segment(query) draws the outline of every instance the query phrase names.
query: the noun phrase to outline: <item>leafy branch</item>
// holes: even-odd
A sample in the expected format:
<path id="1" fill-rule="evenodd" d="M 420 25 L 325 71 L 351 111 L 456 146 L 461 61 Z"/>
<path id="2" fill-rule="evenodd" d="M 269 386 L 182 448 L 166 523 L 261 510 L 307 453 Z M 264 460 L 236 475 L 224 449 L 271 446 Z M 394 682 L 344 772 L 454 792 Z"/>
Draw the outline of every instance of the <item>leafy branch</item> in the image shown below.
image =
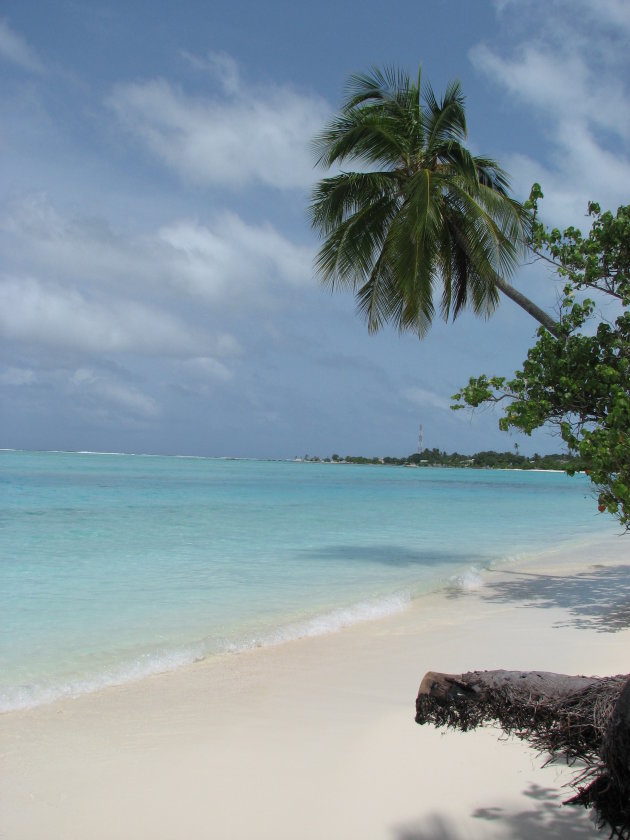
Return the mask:
<path id="1" fill-rule="evenodd" d="M 559 276 L 566 281 L 557 334 L 539 328 L 538 340 L 513 378 L 480 376 L 473 379 L 453 397 L 453 410 L 507 401 L 499 426 L 504 432 L 514 427 L 528 434 L 543 426 L 556 427 L 572 455 L 579 456 L 598 491 L 598 508 L 615 516 L 626 528 L 630 528 L 630 313 L 630 206 L 619 207 L 616 215 L 601 212 L 599 205 L 591 202 L 587 209 L 594 222 L 587 237 L 571 226 L 562 232 L 556 229 L 548 231 L 537 219 L 538 200 L 543 196 L 539 186 L 534 184 L 529 204 L 533 217 L 531 250 L 553 264 Z M 592 298 L 578 300 L 577 295 L 586 290 L 594 291 L 617 301 L 620 313 L 612 323 L 595 315 L 596 304 Z"/>

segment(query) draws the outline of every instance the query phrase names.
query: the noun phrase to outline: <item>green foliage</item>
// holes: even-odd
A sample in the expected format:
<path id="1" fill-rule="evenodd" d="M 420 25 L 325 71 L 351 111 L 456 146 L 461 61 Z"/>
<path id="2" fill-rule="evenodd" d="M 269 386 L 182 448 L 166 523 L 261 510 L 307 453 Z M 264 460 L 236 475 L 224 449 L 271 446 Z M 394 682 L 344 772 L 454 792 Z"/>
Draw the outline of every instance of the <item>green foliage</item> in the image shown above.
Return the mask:
<path id="1" fill-rule="evenodd" d="M 507 400 L 505 411 L 499 423 L 501 429 L 517 428 L 528 434 L 545 424 L 558 429 L 570 453 L 579 457 L 592 482 L 598 487 L 598 510 L 609 512 L 629 529 L 630 525 L 630 283 L 630 206 L 619 207 L 616 215 L 601 212 L 597 204 L 591 203 L 588 208 L 594 222 L 588 237 L 574 228 L 547 231 L 537 220 L 537 201 L 543 195 L 536 184 L 529 199 L 534 219 L 532 249 L 536 255 L 554 265 L 559 276 L 566 280 L 558 337 L 540 328 L 537 342 L 529 351 L 521 369 L 512 378 L 479 376 L 454 396 L 455 409 Z M 613 323 L 596 314 L 595 299 L 577 299 L 585 290 L 616 301 L 617 316 Z"/>
<path id="2" fill-rule="evenodd" d="M 619 207 L 616 216 L 609 211 L 601 213 L 599 204 L 590 201 L 587 212 L 593 220 L 591 231 L 585 239 L 578 229 L 571 227 L 562 232 L 557 229 L 547 231 L 537 218 L 538 200 L 543 197 L 540 185 L 534 184 L 526 207 L 532 211 L 533 219 L 531 248 L 535 254 L 553 264 L 559 276 L 568 280 L 570 288 L 576 291 L 588 289 L 599 291 L 621 301 L 626 308 L 630 301 L 629 267 L 630 263 L 630 208 L 626 206 Z"/>
<path id="3" fill-rule="evenodd" d="M 380 459 L 348 455 L 342 460 L 332 455 L 333 462 L 367 465 L 381 464 L 388 466 L 451 467 L 482 469 L 494 468 L 499 469 L 538 469 L 559 470 L 571 468 L 575 471 L 583 468 L 578 458 L 557 454 L 542 456 L 534 455 L 531 459 L 516 452 L 506 452 L 484 451 L 469 455 L 457 453 L 448 453 L 437 448 L 429 449 L 425 448 L 421 453 L 416 452 L 406 457 L 386 456 Z"/>
<path id="4" fill-rule="evenodd" d="M 375 458 L 370 458 L 362 456 L 356 456 L 346 455 L 344 460 L 346 463 L 363 465 L 368 464 L 376 465 L 381 463 L 381 459 L 374 457 Z"/>
<path id="5" fill-rule="evenodd" d="M 498 303 L 497 280 L 512 274 L 530 229 L 531 214 L 509 195 L 507 174 L 490 158 L 472 155 L 464 144 L 467 134 L 463 94 L 459 82 L 450 82 L 440 100 L 429 86 L 397 69 L 374 70 L 351 77 L 340 112 L 313 142 L 319 164 L 327 167 L 357 163 L 360 171 L 344 171 L 320 181 L 314 188 L 310 210 L 312 224 L 324 241 L 315 263 L 322 280 L 332 289 L 345 288 L 354 291 L 358 309 L 373 333 L 389 322 L 401 330 L 410 330 L 423 337 L 437 310 L 446 320 L 468 307 L 487 317 Z M 442 290 L 439 302 L 433 300 L 437 284 Z"/>

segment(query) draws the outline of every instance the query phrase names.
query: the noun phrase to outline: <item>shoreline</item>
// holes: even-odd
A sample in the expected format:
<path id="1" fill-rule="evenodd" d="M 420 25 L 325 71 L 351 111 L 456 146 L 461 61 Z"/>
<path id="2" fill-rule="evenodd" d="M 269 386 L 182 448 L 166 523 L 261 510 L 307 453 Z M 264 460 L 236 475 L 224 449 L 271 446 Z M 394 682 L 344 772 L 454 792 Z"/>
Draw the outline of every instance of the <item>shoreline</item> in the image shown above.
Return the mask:
<path id="1" fill-rule="evenodd" d="M 86 450 L 33 450 L 8 447 L 0 447 L 0 453 L 43 454 L 153 458 L 167 458 L 218 461 L 250 461 L 256 463 L 295 463 L 348 466 L 402 467 L 424 469 L 460 469 L 532 472 L 566 473 L 564 469 L 537 467 L 498 466 L 466 464 L 422 463 L 389 463 L 380 458 L 370 458 L 366 456 L 364 460 L 348 461 L 343 459 L 335 460 L 325 457 L 302 458 L 296 457 L 291 458 L 223 455 L 205 455 L 174 453 L 129 452 Z M 574 474 L 583 474 L 583 470 L 576 469 Z M 382 456 L 396 458 L 400 456 Z"/>
<path id="2" fill-rule="evenodd" d="M 556 552 L 528 563 L 481 572 L 483 584 L 479 589 L 443 591 L 422 596 L 401 612 L 352 625 L 334 633 L 303 638 L 201 662 L 94 693 L 0 716 L 2 738 L 0 820 L 6 840 L 47 837 L 136 838 L 305 838 L 342 837 L 351 840 L 526 837 L 537 832 L 560 838 L 597 836 L 583 811 L 560 807 L 567 770 L 552 765 L 541 770 L 542 761 L 522 743 L 501 739 L 493 729 L 445 734 L 413 723 L 414 701 L 419 681 L 428 669 L 453 673 L 484 668 L 534 669 L 600 675 L 626 672 L 630 635 L 624 601 L 630 599 L 630 544 L 610 538 L 593 545 Z"/>
<path id="3" fill-rule="evenodd" d="M 232 640 L 226 648 L 202 653 L 198 641 L 192 640 L 187 644 L 151 654 L 142 664 L 134 660 L 122 662 L 113 672 L 74 676 L 67 684 L 41 689 L 39 699 L 33 700 L 15 701 L 15 705 L 0 707 L 0 717 L 16 712 L 34 710 L 58 703 L 69 702 L 113 688 L 122 688 L 154 677 L 174 674 L 191 667 L 204 667 L 228 657 L 238 656 L 249 651 L 254 652 L 316 637 L 334 635 L 361 624 L 387 619 L 414 608 L 416 602 L 422 603 L 427 597 L 443 595 L 453 596 L 482 588 L 487 574 L 508 572 L 513 568 L 532 567 L 542 563 L 546 564 L 557 555 L 568 556 L 574 551 L 583 552 L 601 543 L 601 535 L 591 534 L 587 538 L 560 544 L 549 549 L 532 551 L 494 561 L 487 565 L 470 563 L 462 566 L 438 581 L 417 583 L 413 594 L 414 587 L 371 597 L 292 620 L 271 627 L 259 637 L 245 641 Z"/>

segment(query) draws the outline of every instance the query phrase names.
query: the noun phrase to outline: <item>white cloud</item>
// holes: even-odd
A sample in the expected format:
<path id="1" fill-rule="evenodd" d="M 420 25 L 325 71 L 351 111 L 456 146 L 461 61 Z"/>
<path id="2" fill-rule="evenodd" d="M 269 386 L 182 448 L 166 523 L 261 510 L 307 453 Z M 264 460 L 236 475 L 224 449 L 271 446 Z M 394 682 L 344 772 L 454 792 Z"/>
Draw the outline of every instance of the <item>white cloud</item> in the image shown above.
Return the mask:
<path id="1" fill-rule="evenodd" d="M 222 94 L 204 98 L 192 96 L 163 79 L 117 85 L 112 91 L 106 102 L 125 128 L 156 157 L 190 182 L 238 188 L 255 183 L 281 189 L 301 188 L 312 184 L 315 179 L 309 141 L 321 128 L 329 112 L 329 106 L 318 96 L 301 94 L 288 86 L 245 85 L 241 82 L 236 64 L 225 54 L 211 55 L 207 61 L 186 55 L 199 68 L 210 69 L 219 79 Z"/>
<path id="2" fill-rule="evenodd" d="M 415 405 L 425 407 L 429 406 L 435 408 L 446 410 L 450 409 L 451 400 L 431 390 L 416 386 L 411 386 L 402 391 L 403 398 Z"/>
<path id="3" fill-rule="evenodd" d="M 8 367 L 0 375 L 0 384 L 12 386 L 26 386 L 31 385 L 37 382 L 37 376 L 33 370 L 24 368 Z"/>
<path id="4" fill-rule="evenodd" d="M 0 58 L 8 62 L 16 65 L 27 71 L 35 73 L 39 73 L 43 71 L 43 66 L 36 52 L 26 41 L 21 35 L 12 30 L 8 23 L 5 19 L 0 19 Z"/>
<path id="5" fill-rule="evenodd" d="M 79 391 L 81 395 L 97 401 L 100 406 L 104 404 L 132 415 L 144 418 L 152 418 L 158 415 L 160 411 L 158 404 L 153 398 L 143 393 L 133 385 L 114 380 L 87 368 L 79 368 L 70 375 L 68 382 L 71 390 Z"/>
<path id="6" fill-rule="evenodd" d="M 517 4 L 506 1 L 498 4 L 498 12 L 509 10 L 512 30 L 519 26 L 525 32 L 520 43 L 509 47 L 509 52 L 480 43 L 470 51 L 470 58 L 474 66 L 513 98 L 525 104 L 548 144 L 548 154 L 545 161 L 536 160 L 525 150 L 504 160 L 519 195 L 526 195 L 533 181 L 541 182 L 546 195 L 542 213 L 555 224 L 581 223 L 589 199 L 598 200 L 605 207 L 615 207 L 627 198 L 627 185 L 630 181 L 630 115 L 629 64 L 622 31 L 630 29 L 630 7 L 615 0 L 594 4 L 579 0 L 569 3 L 564 0 L 544 4 L 537 0 Z"/>
<path id="7" fill-rule="evenodd" d="M 557 149 L 550 166 L 546 166 L 526 155 L 508 155 L 504 164 L 512 176 L 514 188 L 518 195 L 527 196 L 533 182 L 541 182 L 545 197 L 541 205 L 542 217 L 550 224 L 561 226 L 575 224 L 583 229 L 588 228 L 590 223 L 586 217 L 588 200 L 599 201 L 603 209 L 616 210 L 618 205 L 627 201 L 627 194 L 622 194 L 625 184 L 630 183 L 630 161 L 600 147 L 588 132 L 582 131 L 567 139 L 566 146 Z M 571 132 L 570 126 L 564 126 L 562 131 Z"/>
<path id="8" fill-rule="evenodd" d="M 30 277 L 0 277 L 0 335 L 9 340 L 92 353 L 117 353 L 132 352 L 149 355 L 186 355 L 197 352 L 202 342 L 185 323 L 152 307 L 124 299 L 89 299 L 74 288 L 66 288 Z"/>
<path id="9" fill-rule="evenodd" d="M 228 333 L 222 333 L 218 332 L 213 336 L 212 347 L 213 355 L 221 357 L 238 357 L 243 355 L 244 350 L 240 342 L 232 335 Z"/>
<path id="10" fill-rule="evenodd" d="M 630 29 L 630 8 L 626 0 L 597 0 L 597 4 L 591 0 L 546 0 L 543 8 L 547 13 L 547 18 L 537 17 L 547 30 L 561 28 L 563 32 L 568 29 L 574 28 L 580 21 L 588 27 L 593 23 L 600 29 L 606 27 Z M 499 15 L 514 9 L 527 9 L 527 17 L 531 20 L 535 20 L 537 12 L 536 8 L 541 9 L 540 0 L 492 0 Z"/>
<path id="11" fill-rule="evenodd" d="M 626 30 L 630 31 L 630 7 L 626 0 L 598 0 L 598 4 L 592 4 L 591 0 L 582 0 L 582 4 L 591 14 L 595 14 L 606 19 L 611 25 L 620 27 Z"/>
<path id="12" fill-rule="evenodd" d="M 91 369 L 79 368 L 71 375 L 70 379 L 71 385 L 80 386 L 93 384 L 96 380 L 96 375 Z"/>
<path id="13" fill-rule="evenodd" d="M 40 273 L 66 286 L 71 280 L 83 289 L 116 287 L 128 294 L 131 289 L 138 295 L 162 298 L 182 295 L 214 307 L 228 305 L 246 309 L 272 302 L 273 292 L 284 285 L 302 285 L 312 281 L 313 248 L 294 244 L 269 224 L 250 225 L 231 212 L 217 213 L 206 225 L 194 220 L 177 220 L 149 234 L 116 234 L 104 221 L 83 218 L 71 219 L 59 213 L 44 196 L 31 196 L 10 204 L 0 216 L 0 250 L 6 262 L 30 273 Z"/>
<path id="14" fill-rule="evenodd" d="M 209 72 L 218 79 L 223 91 L 227 95 L 237 95 L 241 87 L 241 78 L 237 62 L 229 55 L 224 52 L 209 52 L 205 59 L 183 50 L 182 55 L 190 64 L 198 70 Z"/>
<path id="15" fill-rule="evenodd" d="M 211 226 L 203 225 L 195 221 L 182 220 L 160 229 L 157 239 L 171 247 L 176 269 L 174 273 L 175 282 L 191 294 L 213 303 L 233 301 L 245 308 L 254 303 L 269 299 L 269 290 L 280 285 L 304 285 L 312 280 L 313 248 L 293 244 L 267 223 L 259 225 L 249 225 L 233 213 L 226 212 L 215 217 Z"/>
<path id="16" fill-rule="evenodd" d="M 212 357 L 198 357 L 187 360 L 182 363 L 182 371 L 196 379 L 205 380 L 211 380 L 228 381 L 232 379 L 233 375 L 229 368 L 223 363 Z"/>
<path id="17" fill-rule="evenodd" d="M 630 7 L 627 0 L 599 0 L 595 3 L 590 0 L 555 0 L 554 5 L 568 15 L 570 20 L 575 23 L 584 20 L 586 30 L 590 31 L 593 26 L 600 30 L 604 28 L 616 30 L 620 29 L 630 30 Z"/>
<path id="18" fill-rule="evenodd" d="M 525 42 L 513 57 L 505 60 L 483 43 L 470 50 L 470 57 L 474 66 L 526 103 L 544 112 L 546 120 L 551 119 L 553 127 L 568 118 L 575 124 L 594 125 L 626 138 L 630 132 L 630 114 L 619 107 L 626 99 L 626 93 L 620 79 L 602 78 L 589 65 L 582 54 L 548 49 L 543 45 Z"/>
<path id="19" fill-rule="evenodd" d="M 235 376 L 230 361 L 245 356 L 245 347 L 232 331 L 241 329 L 241 319 L 283 306 L 287 288 L 311 283 L 312 248 L 292 243 L 269 224 L 249 225 L 233 213 L 218 214 L 207 224 L 183 219 L 146 234 L 116 233 L 102 220 L 70 217 L 54 208 L 43 195 L 16 200 L 0 214 L 0 257 L 8 269 L 0 275 L 0 336 L 6 341 L 67 354 L 79 362 L 85 357 L 133 355 L 187 361 L 177 369 L 194 390 L 206 389 L 209 383 L 228 382 Z M 136 399 L 101 383 L 97 386 L 104 399 Z"/>
<path id="20" fill-rule="evenodd" d="M 589 24 L 593 21 L 598 28 L 605 26 L 626 29 L 630 29 L 630 7 L 626 0 L 597 0 L 597 4 L 591 0 L 546 0 L 544 7 L 549 17 L 543 20 L 544 25 L 550 29 L 553 15 L 553 25 L 557 27 L 558 21 L 557 16 L 558 12 L 568 15 L 568 21 L 583 21 Z M 535 7 L 540 0 L 493 0 L 495 7 L 500 14 L 506 10 L 521 9 Z"/>
<path id="21" fill-rule="evenodd" d="M 72 278 L 90 286 L 101 283 L 113 284 L 118 282 L 128 286 L 131 278 L 143 281 L 155 275 L 156 269 L 168 262 L 169 257 L 156 237 L 122 235 L 115 233 L 103 219 L 68 217 L 58 211 L 42 193 L 24 196 L 7 204 L 0 214 L 0 245 L 7 260 L 12 260 L 29 269 L 44 269 L 47 276 L 61 280 Z"/>

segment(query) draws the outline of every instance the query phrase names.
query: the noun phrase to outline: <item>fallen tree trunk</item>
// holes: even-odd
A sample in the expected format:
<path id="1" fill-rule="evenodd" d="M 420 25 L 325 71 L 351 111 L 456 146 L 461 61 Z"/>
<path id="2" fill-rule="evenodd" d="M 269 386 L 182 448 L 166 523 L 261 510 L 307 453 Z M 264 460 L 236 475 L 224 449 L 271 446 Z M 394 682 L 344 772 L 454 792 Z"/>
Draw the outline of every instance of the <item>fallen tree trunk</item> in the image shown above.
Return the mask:
<path id="1" fill-rule="evenodd" d="M 630 679 L 627 674 L 604 678 L 565 675 L 546 672 L 475 671 L 457 675 L 428 672 L 422 680 L 416 702 L 416 723 L 428 723 L 467 731 L 488 722 L 498 724 L 504 731 L 530 743 L 541 752 L 548 752 L 554 757 L 563 757 L 570 763 L 581 761 L 583 768 L 572 784 L 577 793 L 567 802 L 593 808 L 600 824 L 610 827 L 611 836 L 630 840 Z"/>

